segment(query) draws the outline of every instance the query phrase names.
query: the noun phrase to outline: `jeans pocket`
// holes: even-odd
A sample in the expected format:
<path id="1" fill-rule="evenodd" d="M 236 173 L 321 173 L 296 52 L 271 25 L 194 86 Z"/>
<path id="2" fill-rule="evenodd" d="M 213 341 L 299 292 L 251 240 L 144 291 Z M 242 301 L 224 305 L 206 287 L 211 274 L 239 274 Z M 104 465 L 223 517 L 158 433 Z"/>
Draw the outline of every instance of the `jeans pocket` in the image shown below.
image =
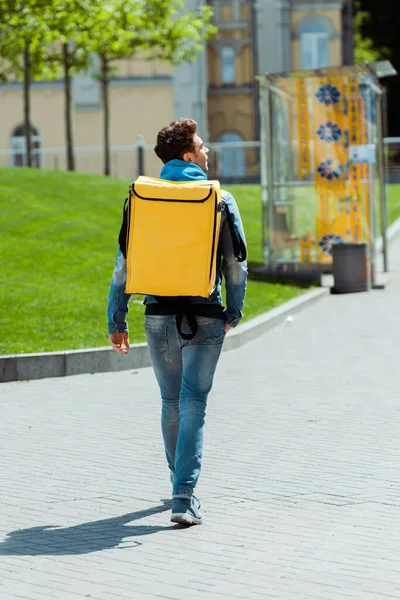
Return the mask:
<path id="1" fill-rule="evenodd" d="M 191 343 L 201 345 L 221 345 L 223 342 L 225 334 L 224 330 L 223 321 L 219 319 L 212 319 L 201 317 L 197 317 L 198 325 L 198 330 L 194 338 Z"/>
<path id="2" fill-rule="evenodd" d="M 165 353 L 168 349 L 168 345 L 167 326 L 165 322 L 157 323 L 149 322 L 146 318 L 145 329 L 146 335 L 149 348 L 153 353 L 160 354 Z"/>

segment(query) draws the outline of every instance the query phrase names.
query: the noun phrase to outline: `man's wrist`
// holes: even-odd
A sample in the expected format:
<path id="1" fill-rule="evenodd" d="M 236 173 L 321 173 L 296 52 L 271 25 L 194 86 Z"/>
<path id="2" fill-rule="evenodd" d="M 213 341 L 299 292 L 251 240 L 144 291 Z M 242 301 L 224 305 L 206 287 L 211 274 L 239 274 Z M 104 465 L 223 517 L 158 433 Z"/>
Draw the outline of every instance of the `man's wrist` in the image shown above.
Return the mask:
<path id="1" fill-rule="evenodd" d="M 240 323 L 241 319 L 241 317 L 239 318 L 234 318 L 227 316 L 226 312 L 224 315 L 224 323 L 225 323 L 231 327 L 234 328 Z"/>
<path id="2" fill-rule="evenodd" d="M 231 328 L 235 328 L 240 322 L 240 318 L 239 320 L 229 321 L 225 321 L 225 323 L 229 325 Z"/>
<path id="3" fill-rule="evenodd" d="M 129 333 L 128 327 L 126 323 L 124 324 L 109 323 L 108 326 L 108 333 L 109 335 L 117 333 Z"/>

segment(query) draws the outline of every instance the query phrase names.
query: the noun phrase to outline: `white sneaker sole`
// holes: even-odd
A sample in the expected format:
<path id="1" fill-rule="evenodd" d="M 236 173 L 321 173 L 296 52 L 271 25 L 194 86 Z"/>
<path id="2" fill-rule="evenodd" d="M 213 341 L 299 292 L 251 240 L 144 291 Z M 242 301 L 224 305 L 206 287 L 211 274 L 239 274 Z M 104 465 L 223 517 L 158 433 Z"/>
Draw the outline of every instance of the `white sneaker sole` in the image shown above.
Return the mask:
<path id="1" fill-rule="evenodd" d="M 203 522 L 203 518 L 198 518 L 194 516 L 190 515 L 186 513 L 173 513 L 171 517 L 171 522 L 180 524 L 189 525 L 201 525 Z"/>

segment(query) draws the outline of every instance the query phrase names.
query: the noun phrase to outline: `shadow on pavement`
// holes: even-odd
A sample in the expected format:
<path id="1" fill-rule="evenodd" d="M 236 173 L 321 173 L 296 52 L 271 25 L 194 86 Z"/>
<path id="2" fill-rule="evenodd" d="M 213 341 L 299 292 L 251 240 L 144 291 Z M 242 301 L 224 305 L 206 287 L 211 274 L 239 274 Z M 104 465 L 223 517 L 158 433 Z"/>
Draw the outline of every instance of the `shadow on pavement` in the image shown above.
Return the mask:
<path id="1" fill-rule="evenodd" d="M 121 516 L 102 520 L 89 522 L 69 527 L 60 527 L 47 525 L 17 530 L 8 533 L 4 541 L 0 543 L 0 555 L 64 555 L 85 554 L 118 547 L 123 542 L 123 549 L 141 545 L 140 541 L 123 539 L 153 534 L 159 532 L 179 528 L 173 525 L 167 527 L 157 526 L 136 525 L 128 526 L 126 523 L 169 510 L 171 505 L 171 500 L 161 500 L 162 504 L 145 510 L 125 514 Z"/>

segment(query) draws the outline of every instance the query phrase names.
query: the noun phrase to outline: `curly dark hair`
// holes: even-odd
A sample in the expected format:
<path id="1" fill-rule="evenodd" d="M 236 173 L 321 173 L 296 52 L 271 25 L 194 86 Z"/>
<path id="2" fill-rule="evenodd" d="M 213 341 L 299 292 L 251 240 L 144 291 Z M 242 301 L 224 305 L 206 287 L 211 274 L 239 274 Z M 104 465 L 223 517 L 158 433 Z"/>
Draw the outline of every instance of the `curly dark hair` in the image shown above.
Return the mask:
<path id="1" fill-rule="evenodd" d="M 165 127 L 158 132 L 156 145 L 154 149 L 157 156 L 161 159 L 164 164 L 173 159 L 181 159 L 185 153 L 194 151 L 194 135 L 196 134 L 197 124 L 193 119 L 182 118 L 178 120 L 171 122 L 170 125 Z"/>

